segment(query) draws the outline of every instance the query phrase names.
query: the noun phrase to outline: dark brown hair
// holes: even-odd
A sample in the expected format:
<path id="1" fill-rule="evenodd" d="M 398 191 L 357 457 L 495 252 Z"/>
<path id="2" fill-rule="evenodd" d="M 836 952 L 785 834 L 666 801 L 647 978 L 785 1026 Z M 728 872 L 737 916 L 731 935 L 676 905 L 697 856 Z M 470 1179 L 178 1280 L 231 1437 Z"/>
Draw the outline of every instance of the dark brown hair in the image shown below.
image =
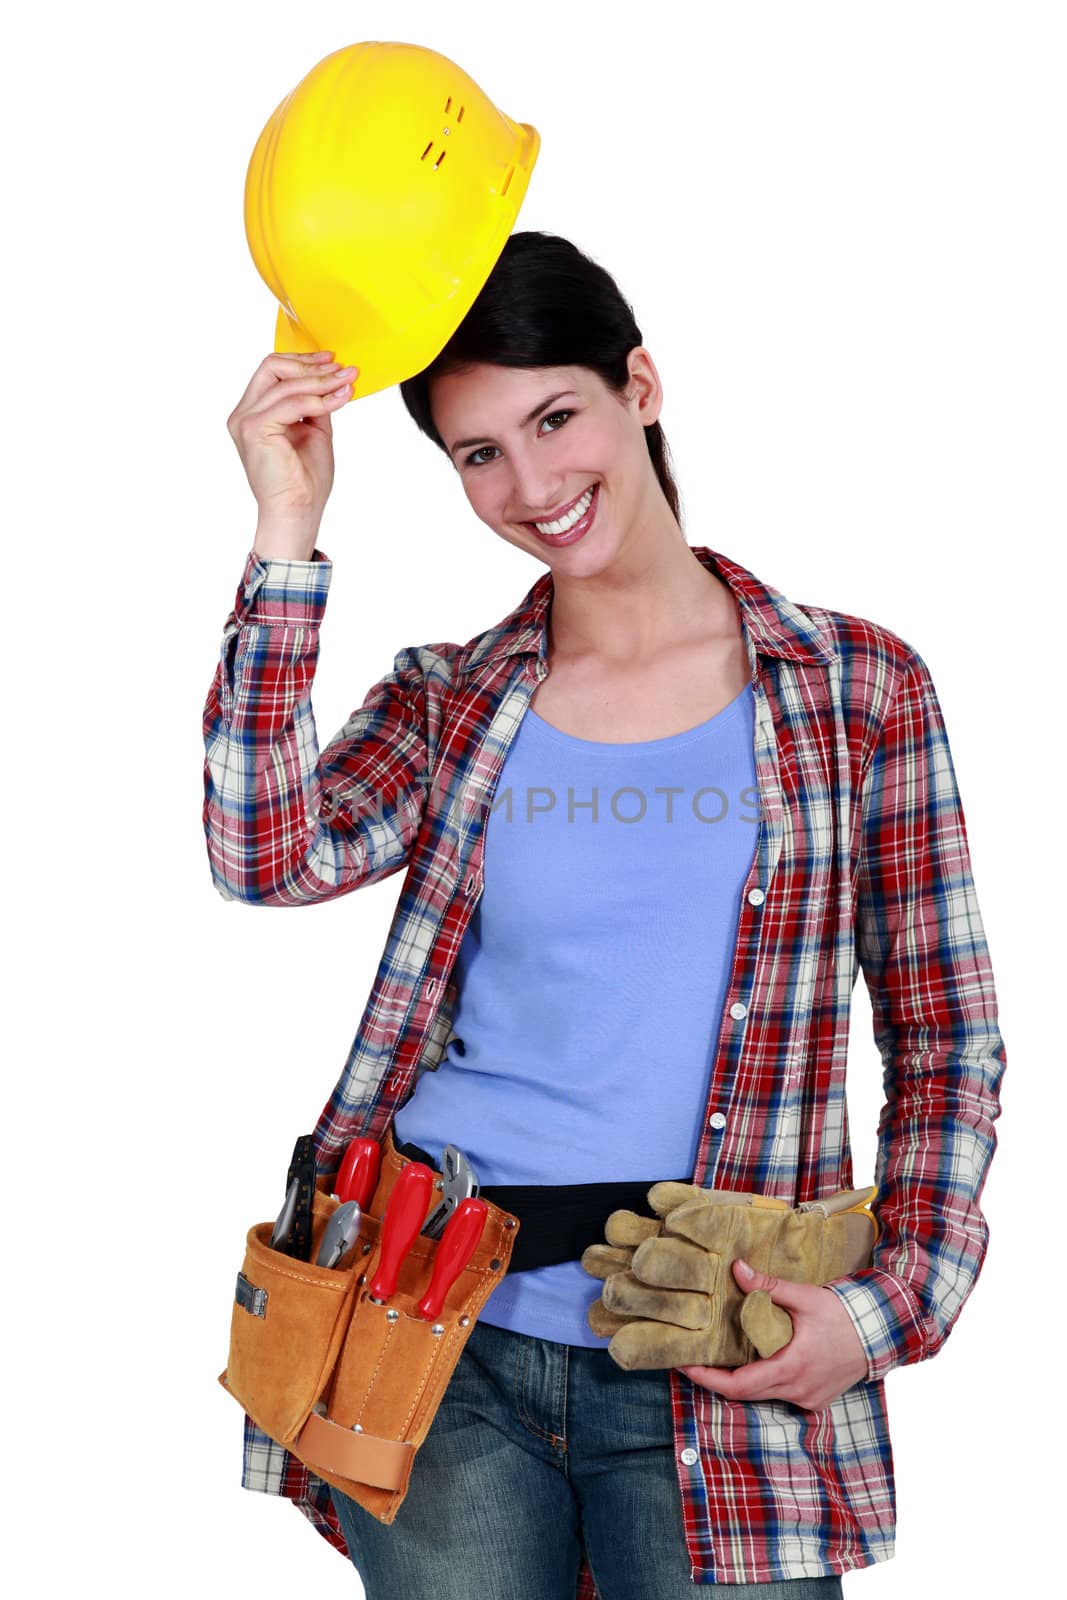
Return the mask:
<path id="1" fill-rule="evenodd" d="M 512 234 L 469 312 L 443 349 L 422 372 L 399 384 L 404 404 L 420 430 L 447 455 L 448 451 L 433 422 L 429 402 L 431 379 L 480 363 L 522 368 L 578 365 L 594 371 L 614 394 L 622 394 L 630 383 L 627 355 L 644 342 L 631 307 L 609 273 L 565 238 L 543 232 L 527 231 Z M 673 476 L 670 452 L 659 420 L 644 429 L 655 473 L 672 512 L 681 527 L 680 495 Z"/>

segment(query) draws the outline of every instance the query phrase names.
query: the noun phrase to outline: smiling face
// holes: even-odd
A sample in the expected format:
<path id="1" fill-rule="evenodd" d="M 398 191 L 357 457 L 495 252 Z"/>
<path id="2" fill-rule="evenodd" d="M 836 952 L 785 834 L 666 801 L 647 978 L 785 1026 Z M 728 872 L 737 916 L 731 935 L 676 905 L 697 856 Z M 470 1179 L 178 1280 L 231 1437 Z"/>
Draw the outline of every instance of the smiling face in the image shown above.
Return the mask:
<path id="1" fill-rule="evenodd" d="M 430 395 L 433 420 L 448 450 L 473 511 L 500 537 L 538 557 L 555 570 L 588 575 L 603 568 L 622 549 L 670 513 L 655 474 L 643 431 L 659 417 L 663 393 L 649 352 L 638 346 L 629 356 L 630 382 L 625 396 L 613 394 L 594 371 L 580 366 L 522 369 L 481 363 L 432 380 Z"/>

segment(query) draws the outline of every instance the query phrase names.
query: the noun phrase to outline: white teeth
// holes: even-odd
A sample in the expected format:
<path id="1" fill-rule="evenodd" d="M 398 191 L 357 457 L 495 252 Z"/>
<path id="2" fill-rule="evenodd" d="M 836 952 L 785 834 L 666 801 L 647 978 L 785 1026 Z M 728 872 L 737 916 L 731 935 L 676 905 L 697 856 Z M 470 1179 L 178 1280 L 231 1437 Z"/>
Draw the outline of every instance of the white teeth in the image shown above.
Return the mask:
<path id="1" fill-rule="evenodd" d="M 593 495 L 593 489 L 589 488 L 568 514 L 556 521 L 546 523 L 538 522 L 534 524 L 539 531 L 546 534 L 558 534 L 571 528 L 577 523 L 589 508 Z"/>

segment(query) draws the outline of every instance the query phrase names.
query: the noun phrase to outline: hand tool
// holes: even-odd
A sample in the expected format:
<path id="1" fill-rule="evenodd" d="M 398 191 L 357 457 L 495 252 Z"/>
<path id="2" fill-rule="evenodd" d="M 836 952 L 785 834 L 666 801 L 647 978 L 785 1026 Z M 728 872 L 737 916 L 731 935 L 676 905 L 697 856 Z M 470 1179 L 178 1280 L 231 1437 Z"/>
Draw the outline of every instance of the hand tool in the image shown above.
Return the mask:
<path id="1" fill-rule="evenodd" d="M 358 1239 L 361 1215 L 361 1208 L 357 1202 L 349 1201 L 340 1205 L 332 1214 L 328 1221 L 316 1260 L 316 1265 L 328 1268 L 340 1268 L 344 1263 L 344 1259 Z"/>
<path id="2" fill-rule="evenodd" d="M 432 1321 L 440 1315 L 447 1293 L 471 1258 L 481 1238 L 488 1215 L 488 1206 L 485 1200 L 469 1197 L 462 1200 L 446 1226 L 436 1253 L 430 1286 L 417 1308 L 424 1318 Z"/>
<path id="3" fill-rule="evenodd" d="M 463 1153 L 455 1145 L 449 1144 L 443 1151 L 441 1168 L 444 1179 L 442 1199 L 431 1215 L 426 1219 L 421 1231 L 429 1237 L 440 1238 L 447 1223 L 463 1199 L 476 1197 L 479 1192 L 479 1182 L 476 1174 Z"/>
<path id="4" fill-rule="evenodd" d="M 313 1134 L 297 1138 L 286 1179 L 287 1187 L 286 1197 L 272 1233 L 271 1247 L 293 1258 L 308 1261 L 310 1253 L 312 1206 L 317 1176 L 313 1152 Z"/>
<path id="5" fill-rule="evenodd" d="M 362 1209 L 366 1210 L 378 1184 L 381 1156 L 381 1146 L 378 1140 L 371 1138 L 355 1138 L 348 1145 L 334 1183 L 334 1196 L 343 1202 L 356 1201 Z"/>
<path id="6" fill-rule="evenodd" d="M 281 1250 L 287 1241 L 295 1214 L 296 1202 L 299 1185 L 299 1180 L 294 1178 L 289 1184 L 283 1204 L 276 1220 L 270 1241 L 270 1248 Z"/>
<path id="7" fill-rule="evenodd" d="M 434 1175 L 431 1169 L 422 1162 L 410 1162 L 401 1171 L 393 1188 L 382 1223 L 380 1259 L 367 1296 L 376 1304 L 383 1304 L 395 1292 L 402 1260 L 418 1236 L 433 1194 Z"/>

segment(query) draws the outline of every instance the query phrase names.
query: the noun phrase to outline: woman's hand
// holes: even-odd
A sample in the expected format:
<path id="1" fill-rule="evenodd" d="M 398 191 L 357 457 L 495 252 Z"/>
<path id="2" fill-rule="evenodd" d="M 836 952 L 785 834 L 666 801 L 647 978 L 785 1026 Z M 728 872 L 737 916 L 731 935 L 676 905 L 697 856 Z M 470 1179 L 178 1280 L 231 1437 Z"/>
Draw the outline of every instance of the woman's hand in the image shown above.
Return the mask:
<path id="1" fill-rule="evenodd" d="M 238 450 L 259 509 L 255 548 L 261 555 L 308 560 L 312 556 L 321 519 L 333 483 L 334 467 L 331 414 L 351 398 L 351 381 L 358 373 L 358 367 L 340 368 L 329 351 L 312 354 L 272 353 L 262 361 L 226 424 Z"/>
<path id="2" fill-rule="evenodd" d="M 751 1361 L 736 1369 L 702 1366 L 679 1367 L 695 1383 L 735 1400 L 781 1399 L 815 1412 L 822 1409 L 868 1375 L 868 1358 L 847 1310 L 836 1294 L 822 1286 L 794 1282 L 755 1272 L 746 1276 L 741 1260 L 733 1261 L 736 1282 L 746 1291 L 767 1290 L 773 1302 L 786 1308 L 793 1322 L 793 1339 L 772 1357 Z"/>

